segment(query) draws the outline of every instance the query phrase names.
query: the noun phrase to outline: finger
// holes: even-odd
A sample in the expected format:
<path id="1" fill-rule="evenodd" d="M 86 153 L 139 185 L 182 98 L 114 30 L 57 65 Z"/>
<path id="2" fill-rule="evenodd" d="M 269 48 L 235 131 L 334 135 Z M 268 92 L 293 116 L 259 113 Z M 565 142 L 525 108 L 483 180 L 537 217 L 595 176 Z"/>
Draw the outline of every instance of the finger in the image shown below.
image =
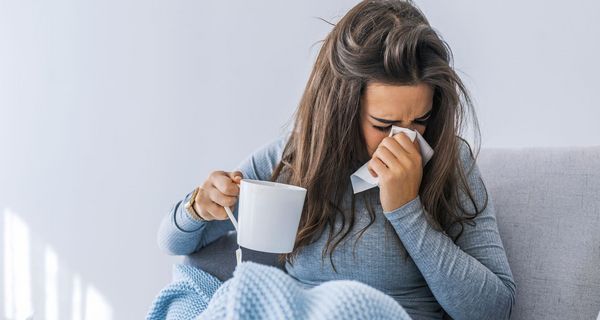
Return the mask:
<path id="1" fill-rule="evenodd" d="M 374 157 L 372 157 L 367 163 L 367 167 L 370 174 L 374 177 L 378 177 L 378 173 L 374 170 L 373 165 L 373 159 L 377 159 Z"/>
<path id="2" fill-rule="evenodd" d="M 394 151 L 393 153 L 399 165 L 397 167 L 407 168 L 411 168 L 412 164 L 414 161 L 413 157 L 416 157 L 406 151 L 399 143 L 395 138 L 390 137 L 383 140 L 381 144 L 389 149 L 393 149 Z"/>
<path id="3" fill-rule="evenodd" d="M 241 171 L 234 171 L 229 173 L 230 178 L 232 179 L 234 183 L 239 184 L 241 180 L 242 178 L 243 180 L 243 175 Z"/>
<path id="4" fill-rule="evenodd" d="M 401 132 L 391 138 L 394 138 L 406 152 L 410 153 L 412 152 L 414 147 L 413 143 L 405 132 Z"/>
<path id="5" fill-rule="evenodd" d="M 381 160 L 388 168 L 392 167 L 396 167 L 399 163 L 398 159 L 396 157 L 386 146 L 382 145 L 380 145 L 377 149 L 373 155 Z"/>
<path id="6" fill-rule="evenodd" d="M 224 208 L 215 203 L 214 204 L 214 205 L 209 207 L 209 211 L 210 213 L 215 219 L 220 220 L 227 220 L 228 218 L 228 216 Z"/>
<path id="7" fill-rule="evenodd" d="M 393 167 L 400 168 L 398 167 L 407 168 L 411 168 L 412 164 L 415 161 L 411 158 L 415 156 L 411 154 L 404 148 L 399 144 L 401 143 L 396 140 L 400 138 L 392 138 L 382 141 L 382 145 L 389 150 L 388 145 L 394 150 L 394 154 L 396 161 L 398 164 Z M 402 134 L 407 140 L 411 143 L 409 138 Z"/>
<path id="8" fill-rule="evenodd" d="M 208 189 L 213 187 L 212 180 L 212 179 L 210 176 L 209 178 L 205 180 L 201 186 L 202 189 L 208 190 Z"/>
<path id="9" fill-rule="evenodd" d="M 371 175 L 371 176 L 376 177 L 378 177 L 377 173 L 373 170 L 371 169 L 369 165 L 368 166 L 368 170 Z"/>
<path id="10" fill-rule="evenodd" d="M 418 153 L 418 151 L 415 146 L 414 144 L 407 135 L 403 132 L 401 132 L 401 133 L 394 136 L 393 137 L 402 147 L 407 153 L 412 153 L 410 154 Z"/>
<path id="11" fill-rule="evenodd" d="M 376 178 L 377 176 L 378 178 L 378 174 L 372 169 L 371 164 L 371 162 L 372 158 L 371 160 L 367 162 L 367 167 L 369 172 L 371 176 Z"/>
<path id="12" fill-rule="evenodd" d="M 394 154 L 395 157 L 399 159 L 406 156 L 406 152 L 404 149 L 395 138 L 391 137 L 385 137 L 380 144 L 380 146 L 384 146 L 390 151 Z"/>
<path id="13" fill-rule="evenodd" d="M 213 187 L 208 190 L 210 199 L 214 202 L 221 206 L 225 206 L 229 207 L 233 206 L 236 202 L 238 197 L 234 196 L 229 196 L 222 193 L 217 189 Z"/>
<path id="14" fill-rule="evenodd" d="M 399 160 L 404 166 L 406 168 L 411 168 L 415 162 L 421 162 L 421 156 L 420 149 L 418 146 L 418 141 L 415 137 L 415 141 L 411 141 L 409 137 L 405 134 L 399 134 L 393 138 L 401 145 L 405 152 L 403 157 L 400 157 Z M 410 155 L 408 157 L 405 155 Z"/>
<path id="15" fill-rule="evenodd" d="M 229 196 L 237 196 L 239 193 L 239 186 L 234 182 L 233 182 L 228 173 L 223 172 L 213 175 L 211 180 L 214 187 L 216 188 L 222 193 Z"/>
<path id="16" fill-rule="evenodd" d="M 387 168 L 385 165 L 379 158 L 375 157 L 369 161 L 369 165 L 368 166 L 375 172 L 377 176 L 381 176 L 381 175 L 386 173 L 388 169 Z"/>
<path id="17" fill-rule="evenodd" d="M 226 212 L 224 208 L 216 203 L 214 202 L 209 199 L 209 200 L 204 203 L 204 210 L 209 214 L 215 219 L 220 220 L 226 220 L 228 217 Z"/>

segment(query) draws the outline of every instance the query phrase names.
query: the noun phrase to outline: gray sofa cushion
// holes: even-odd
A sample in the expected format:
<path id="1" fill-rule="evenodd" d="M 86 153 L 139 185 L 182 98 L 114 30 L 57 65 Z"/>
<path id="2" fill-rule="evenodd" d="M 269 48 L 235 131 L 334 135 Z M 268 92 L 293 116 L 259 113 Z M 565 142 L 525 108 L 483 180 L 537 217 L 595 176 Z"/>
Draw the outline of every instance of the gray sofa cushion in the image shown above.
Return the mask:
<path id="1" fill-rule="evenodd" d="M 496 210 L 499 228 L 517 286 L 517 301 L 514 307 L 512 319 L 595 319 L 600 309 L 600 147 L 582 148 L 483 149 L 477 161 Z M 185 263 L 198 266 L 224 280 L 231 277 L 235 264 L 236 235 L 232 232 L 214 242 L 199 252 L 185 258 Z M 250 260 L 280 267 L 275 254 L 261 253 L 243 249 L 243 260 Z"/>
<path id="2" fill-rule="evenodd" d="M 482 149 L 478 162 L 481 172 L 495 205 L 499 228 L 517 286 L 517 299 L 512 319 L 594 319 L 600 309 L 600 147 L 579 148 L 488 149 Z"/>

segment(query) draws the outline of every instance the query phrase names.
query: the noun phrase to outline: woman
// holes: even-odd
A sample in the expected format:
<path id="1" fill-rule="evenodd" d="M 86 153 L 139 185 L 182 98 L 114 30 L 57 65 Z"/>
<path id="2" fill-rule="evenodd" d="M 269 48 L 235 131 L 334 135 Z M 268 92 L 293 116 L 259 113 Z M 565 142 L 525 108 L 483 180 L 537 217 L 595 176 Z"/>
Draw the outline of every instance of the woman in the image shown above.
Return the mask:
<path id="1" fill-rule="evenodd" d="M 179 202 L 164 220 L 159 231 L 159 244 L 171 254 L 185 255 L 196 251 L 233 228 L 223 207 L 236 205 L 240 178 L 277 181 L 305 187 L 308 191 L 293 253 L 281 256 L 288 274 L 309 287 L 333 279 L 351 279 L 361 281 L 390 295 L 415 319 L 440 319 L 446 314 L 455 319 L 505 319 L 510 316 L 515 297 L 516 288 L 497 227 L 493 204 L 489 198 L 470 147 L 459 135 L 470 113 L 477 134 L 478 128 L 469 93 L 451 66 L 452 56 L 450 49 L 429 24 L 423 13 L 409 1 L 363 1 L 350 10 L 338 23 L 324 41 L 295 115 L 294 129 L 256 151 L 241 163 L 235 172 L 216 171 L 199 187 Z M 416 138 L 414 143 L 403 133 L 388 137 L 391 124 L 419 131 L 436 153 L 423 168 Z M 349 176 L 367 161 L 372 175 L 380 178 L 380 186 L 354 195 Z M 195 201 L 186 209 L 183 204 Z"/>

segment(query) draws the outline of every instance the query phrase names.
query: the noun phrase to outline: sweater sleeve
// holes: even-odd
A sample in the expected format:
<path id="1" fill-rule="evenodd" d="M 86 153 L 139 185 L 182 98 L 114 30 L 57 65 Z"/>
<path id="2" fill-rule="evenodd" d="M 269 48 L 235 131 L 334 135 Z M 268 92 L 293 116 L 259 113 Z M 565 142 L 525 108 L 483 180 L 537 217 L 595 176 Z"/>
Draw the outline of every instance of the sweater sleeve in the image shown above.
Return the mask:
<path id="1" fill-rule="evenodd" d="M 193 191 L 189 191 L 185 197 L 174 204 L 168 214 L 162 218 L 157 235 L 158 246 L 164 252 L 170 255 L 189 255 L 197 251 L 234 229 L 233 225 L 229 219 L 225 220 L 199 221 L 191 217 L 184 208 L 184 204 L 187 202 Z M 269 180 L 274 169 L 280 160 L 284 145 L 289 136 L 288 132 L 260 147 L 238 164 L 234 171 L 238 170 L 242 172 L 243 179 L 264 180 Z M 236 203 L 232 211 L 234 217 L 238 218 L 238 204 Z"/>
<path id="2" fill-rule="evenodd" d="M 453 319 L 509 319 L 516 296 L 516 287 L 498 230 L 495 211 L 491 196 L 488 195 L 487 207 L 473 219 L 475 226 L 465 223 L 462 235 L 454 243 L 448 235 L 433 228 L 428 222 L 419 196 L 399 208 L 384 214 L 396 231 L 410 256 L 422 274 L 437 301 Z M 468 145 L 464 141 L 461 150 L 461 160 L 468 178 L 468 184 L 480 209 L 485 202 L 486 191 L 477 166 Z M 463 196 L 460 200 L 464 208 L 469 208 L 469 200 Z M 448 233 L 453 235 L 453 228 Z"/>

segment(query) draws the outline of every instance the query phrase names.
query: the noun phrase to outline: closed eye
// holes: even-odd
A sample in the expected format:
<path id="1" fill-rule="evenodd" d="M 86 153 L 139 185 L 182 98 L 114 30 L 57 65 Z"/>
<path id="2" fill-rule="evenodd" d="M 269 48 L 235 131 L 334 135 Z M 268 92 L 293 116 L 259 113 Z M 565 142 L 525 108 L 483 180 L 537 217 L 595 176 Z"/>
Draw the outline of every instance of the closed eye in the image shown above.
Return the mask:
<path id="1" fill-rule="evenodd" d="M 428 121 L 429 121 L 430 117 L 429 117 L 425 119 L 415 120 L 413 121 L 415 124 L 424 126 L 427 125 Z M 373 127 L 380 131 L 385 132 L 387 132 L 392 126 L 393 125 L 387 126 L 379 126 L 373 125 Z"/>
<path id="2" fill-rule="evenodd" d="M 384 127 L 378 126 L 373 125 L 373 127 L 380 131 L 385 132 L 386 132 L 392 127 L 391 125 L 389 126 Z"/>

